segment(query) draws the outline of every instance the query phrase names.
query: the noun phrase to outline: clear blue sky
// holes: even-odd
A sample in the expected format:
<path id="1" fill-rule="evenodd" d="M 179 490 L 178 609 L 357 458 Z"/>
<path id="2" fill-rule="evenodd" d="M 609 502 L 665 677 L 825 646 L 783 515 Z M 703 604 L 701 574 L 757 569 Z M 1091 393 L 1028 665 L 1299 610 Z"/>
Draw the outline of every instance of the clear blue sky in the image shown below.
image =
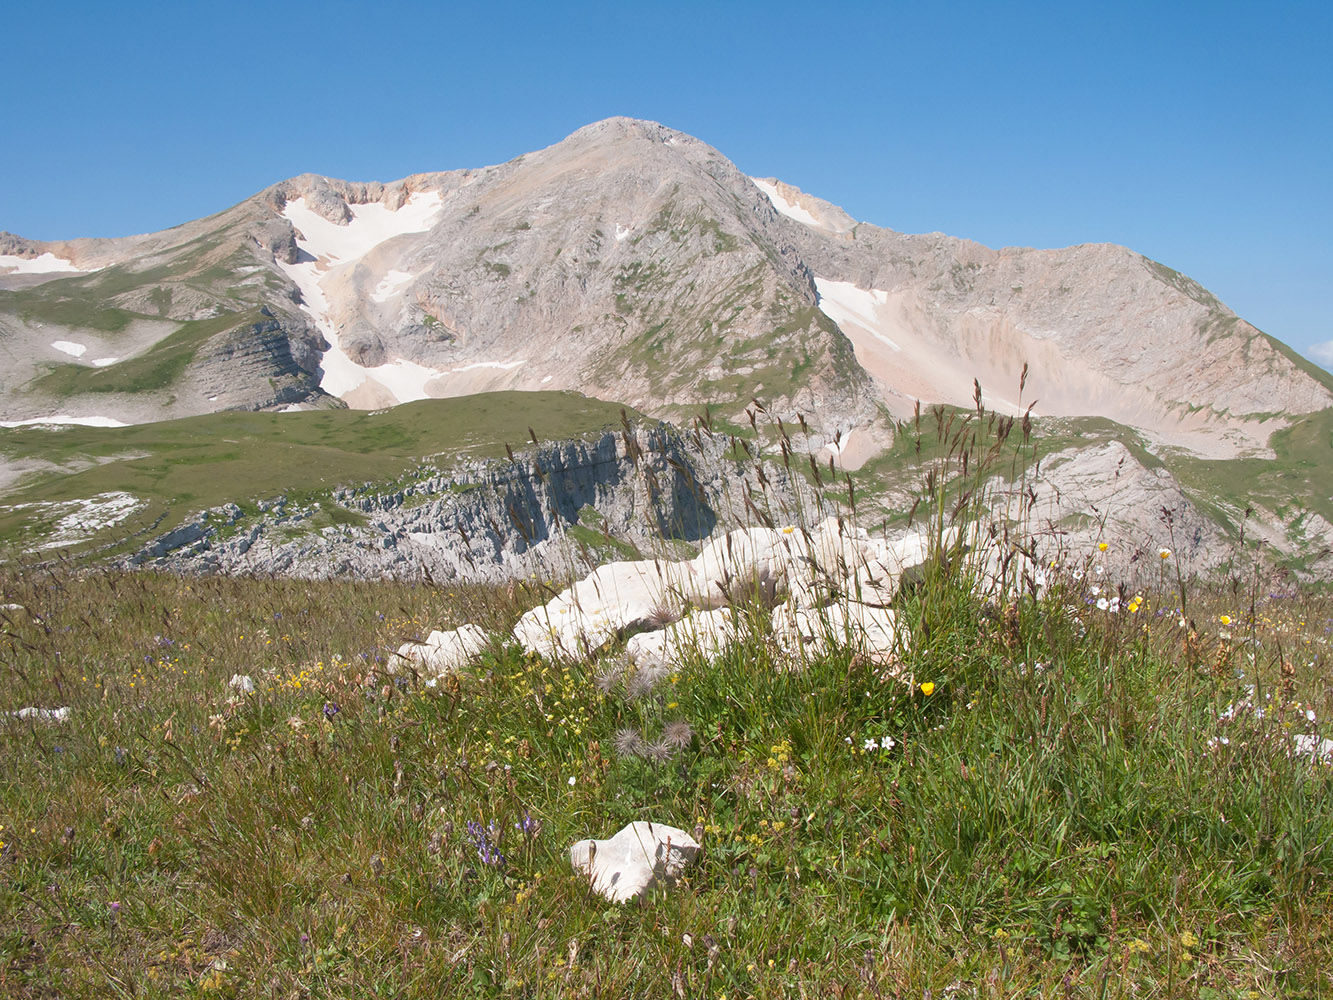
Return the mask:
<path id="1" fill-rule="evenodd" d="M 41 240 L 152 231 L 220 210 L 282 178 L 306 171 L 359 180 L 494 163 L 557 141 L 585 123 L 620 114 L 660 121 L 702 138 L 754 176 L 772 175 L 841 205 L 858 218 L 904 231 L 942 231 L 993 245 L 1059 246 L 1099 240 L 1122 243 L 1195 277 L 1258 327 L 1333 365 L 1333 3 L 920 3 L 656 3 L 627 0 L 614 4 L 506 3 L 59 3 L 6 5 L 4 98 L 0 126 L 0 228 Z"/>

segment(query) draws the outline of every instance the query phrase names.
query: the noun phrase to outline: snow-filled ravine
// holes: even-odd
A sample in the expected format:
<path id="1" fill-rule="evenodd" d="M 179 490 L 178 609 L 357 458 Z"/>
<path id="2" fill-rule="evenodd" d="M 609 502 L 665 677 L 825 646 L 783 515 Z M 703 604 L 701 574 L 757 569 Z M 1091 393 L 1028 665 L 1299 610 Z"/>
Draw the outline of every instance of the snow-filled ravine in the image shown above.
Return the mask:
<path id="1" fill-rule="evenodd" d="M 321 388 L 334 396 L 345 397 L 369 380 L 386 388 L 401 403 L 430 397 L 425 384 L 440 374 L 435 369 L 401 359 L 372 368 L 355 363 L 345 352 L 329 316 L 329 304 L 321 283 L 331 272 L 355 262 L 389 238 L 429 230 L 442 207 L 439 192 L 417 192 L 395 211 L 380 203 L 349 205 L 352 218 L 346 225 L 337 225 L 308 208 L 303 198 L 288 202 L 282 214 L 291 221 L 302 237 L 297 242 L 299 249 L 314 259 L 291 264 L 279 262 L 279 266 L 294 282 L 302 293 L 302 310 L 310 315 L 331 346 L 321 359 Z M 376 290 L 376 300 L 383 301 L 411 277 L 392 271 Z"/>

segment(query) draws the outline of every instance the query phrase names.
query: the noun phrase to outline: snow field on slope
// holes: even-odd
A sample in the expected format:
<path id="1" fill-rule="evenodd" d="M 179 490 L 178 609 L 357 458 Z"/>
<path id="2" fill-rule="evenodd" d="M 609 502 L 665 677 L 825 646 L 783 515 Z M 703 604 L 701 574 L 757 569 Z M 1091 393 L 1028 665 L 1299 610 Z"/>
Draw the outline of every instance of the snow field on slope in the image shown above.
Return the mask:
<path id="1" fill-rule="evenodd" d="M 883 332 L 883 325 L 877 313 L 878 307 L 887 304 L 887 292 L 876 290 L 866 291 L 849 282 L 834 281 L 816 276 L 815 283 L 819 298 L 818 305 L 821 311 L 841 327 L 846 323 L 854 323 L 895 351 L 901 351 L 900 346 Z"/>
<path id="2" fill-rule="evenodd" d="M 68 425 L 94 427 L 124 427 L 129 425 L 109 417 L 99 416 L 78 417 L 67 415 L 55 415 L 46 417 L 12 421 L 0 421 L 0 428 L 13 428 L 29 426 L 42 427 L 55 427 Z"/>
<path id="3" fill-rule="evenodd" d="M 30 274 L 68 272 L 66 273 L 85 273 L 68 260 L 57 257 L 48 251 L 35 258 L 25 258 L 14 255 L 0 255 L 0 273 L 7 270 L 11 273 Z"/>
<path id="4" fill-rule="evenodd" d="M 784 199 L 779 193 L 775 185 L 759 179 L 751 178 L 752 182 L 767 196 L 774 207 L 779 213 L 803 224 L 816 228 L 826 229 L 828 228 L 807 210 Z"/>
<path id="5" fill-rule="evenodd" d="M 331 346 L 322 356 L 320 387 L 334 396 L 344 397 L 370 379 L 386 387 L 400 403 L 430 397 L 424 385 L 440 373 L 419 364 L 401 359 L 372 368 L 357 364 L 344 352 L 328 315 L 329 304 L 320 281 L 335 268 L 352 263 L 392 237 L 429 230 L 442 204 L 439 192 L 416 193 L 396 212 L 379 203 L 349 206 L 353 219 L 345 225 L 339 226 L 308 209 L 303 198 L 288 202 L 282 213 L 301 233 L 296 245 L 316 260 L 289 264 L 279 262 L 278 266 L 295 282 L 302 294 L 302 310 L 310 315 Z"/>

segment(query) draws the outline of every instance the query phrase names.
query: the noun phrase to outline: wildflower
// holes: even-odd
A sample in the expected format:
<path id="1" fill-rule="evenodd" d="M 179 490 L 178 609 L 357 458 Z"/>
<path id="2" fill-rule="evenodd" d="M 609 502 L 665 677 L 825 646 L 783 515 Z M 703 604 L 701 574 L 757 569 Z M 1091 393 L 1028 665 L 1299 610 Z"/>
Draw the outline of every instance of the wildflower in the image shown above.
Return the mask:
<path id="1" fill-rule="evenodd" d="M 1172 553 L 1169 548 L 1164 547 L 1159 550 L 1159 557 L 1164 560 L 1171 558 Z"/>
<path id="2" fill-rule="evenodd" d="M 1224 614 L 1219 616 L 1218 621 L 1225 626 L 1229 626 L 1232 622 L 1232 618 L 1228 615 Z"/>
<path id="3" fill-rule="evenodd" d="M 643 751 L 643 757 L 655 763 L 665 763 L 671 760 L 675 752 L 673 746 L 663 740 L 646 745 Z"/>
<path id="4" fill-rule="evenodd" d="M 1108 543 L 1103 541 L 1098 544 L 1098 550 L 1103 553 L 1107 551 L 1109 547 Z"/>
<path id="5" fill-rule="evenodd" d="M 688 747 L 693 739 L 693 730 L 687 721 L 678 720 L 668 723 L 663 729 L 663 742 L 673 747 L 682 748 Z"/>
<path id="6" fill-rule="evenodd" d="M 638 755 L 643 747 L 643 741 L 638 731 L 632 727 L 623 727 L 616 732 L 613 738 L 612 745 L 618 755 L 622 757 L 629 757 Z"/>
<path id="7" fill-rule="evenodd" d="M 340 712 L 340 706 L 335 702 L 325 702 L 323 709 L 323 713 L 326 719 L 330 721 Z"/>
<path id="8" fill-rule="evenodd" d="M 868 738 L 864 741 L 863 750 L 868 751 L 866 752 L 872 751 L 878 748 L 878 743 L 877 739 L 872 737 L 873 738 Z"/>
<path id="9" fill-rule="evenodd" d="M 576 782 L 576 776 L 570 776 L 568 780 L 568 785 L 571 787 L 575 786 Z"/>
<path id="10" fill-rule="evenodd" d="M 1142 603 L 1143 599 L 1141 595 L 1136 595 L 1127 603 L 1127 610 L 1131 613 L 1137 613 Z"/>
<path id="11" fill-rule="evenodd" d="M 935 688 L 935 683 L 928 681 L 920 684 L 920 689 L 923 694 L 928 697 L 932 694 Z"/>
<path id="12" fill-rule="evenodd" d="M 1308 721 L 1312 723 L 1316 722 L 1316 712 L 1312 709 L 1306 709 L 1305 715 Z"/>
<path id="13" fill-rule="evenodd" d="M 498 850 L 492 839 L 498 831 L 493 822 L 483 829 L 479 821 L 469 820 L 466 825 L 468 835 L 473 839 L 479 858 L 484 865 L 495 867 L 504 866 L 506 859 Z"/>

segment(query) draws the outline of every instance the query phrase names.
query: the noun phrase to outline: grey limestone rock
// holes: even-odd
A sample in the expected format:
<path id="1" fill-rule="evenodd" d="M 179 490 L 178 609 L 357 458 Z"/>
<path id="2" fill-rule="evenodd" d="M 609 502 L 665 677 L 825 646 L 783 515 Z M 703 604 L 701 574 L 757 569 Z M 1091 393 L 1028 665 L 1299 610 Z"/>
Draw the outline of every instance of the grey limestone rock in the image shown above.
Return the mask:
<path id="1" fill-rule="evenodd" d="M 607 839 L 579 841 L 571 847 L 569 856 L 573 868 L 588 875 L 592 888 L 612 902 L 624 903 L 641 896 L 654 884 L 674 885 L 695 860 L 701 846 L 691 835 L 674 826 L 635 820 Z"/>

